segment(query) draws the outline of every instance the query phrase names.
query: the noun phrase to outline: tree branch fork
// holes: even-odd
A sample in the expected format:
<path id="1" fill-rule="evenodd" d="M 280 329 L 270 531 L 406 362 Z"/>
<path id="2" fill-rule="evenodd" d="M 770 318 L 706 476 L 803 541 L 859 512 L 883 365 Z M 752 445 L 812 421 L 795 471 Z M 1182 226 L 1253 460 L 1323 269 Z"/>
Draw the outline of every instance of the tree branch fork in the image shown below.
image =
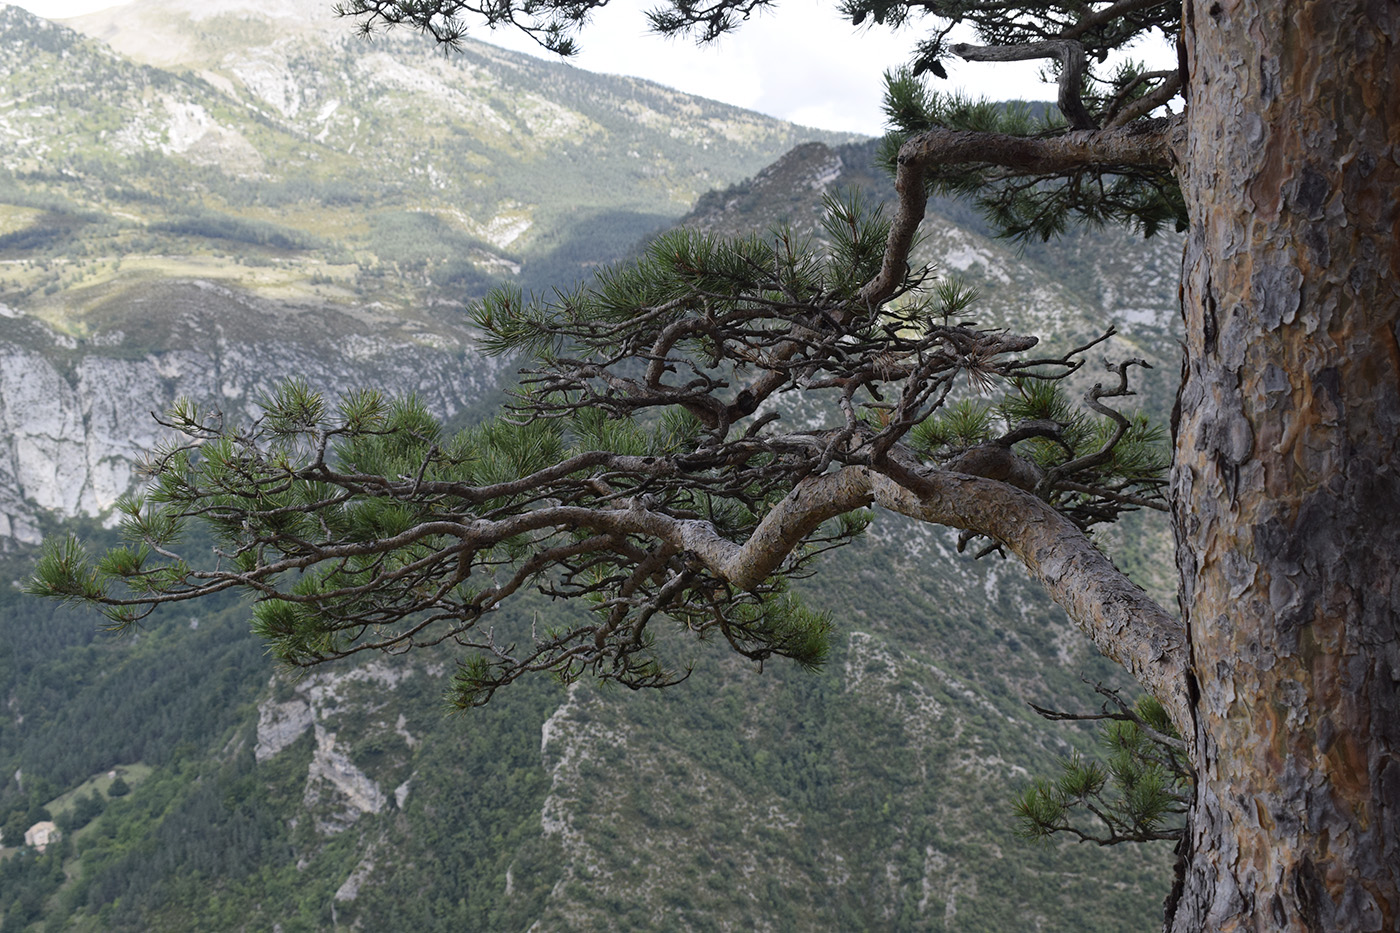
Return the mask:
<path id="1" fill-rule="evenodd" d="M 1037 496 L 996 480 L 891 460 L 886 469 L 855 465 L 804 480 L 766 516 L 744 544 L 726 541 L 703 522 L 681 522 L 659 516 L 626 517 L 609 531 L 643 530 L 695 554 L 712 572 L 739 587 L 753 586 L 775 571 L 790 552 L 820 524 L 843 513 L 873 505 L 918 521 L 972 531 L 998 541 L 1017 557 L 1104 654 L 1123 665 L 1136 680 L 1162 702 L 1179 729 L 1191 722 L 1185 675 L 1188 663 L 1184 626 L 1113 565 L 1079 528 Z"/>
<path id="2" fill-rule="evenodd" d="M 885 469 L 854 464 L 804 480 L 766 514 L 744 543 L 728 541 L 708 521 L 678 518 L 629 506 L 606 510 L 576 507 L 541 510 L 531 524 L 557 523 L 616 535 L 641 534 L 693 555 L 714 575 L 741 589 L 752 589 L 778 570 L 794 551 L 823 523 L 841 515 L 873 505 L 918 521 L 972 531 L 998 541 L 1017 557 L 1104 654 L 1123 665 L 1136 680 L 1162 702 L 1179 729 L 1191 723 L 1186 687 L 1187 652 L 1183 625 L 1115 567 L 1079 528 L 1037 496 L 994 479 L 943 470 L 930 470 L 911 461 L 892 458 Z"/>

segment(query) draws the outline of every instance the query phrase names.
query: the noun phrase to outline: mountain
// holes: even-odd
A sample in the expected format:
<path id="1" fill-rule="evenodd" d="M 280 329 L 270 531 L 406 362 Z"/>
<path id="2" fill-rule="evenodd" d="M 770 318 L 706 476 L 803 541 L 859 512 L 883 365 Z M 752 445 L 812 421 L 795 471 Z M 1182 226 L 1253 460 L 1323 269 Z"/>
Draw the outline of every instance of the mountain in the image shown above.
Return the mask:
<path id="1" fill-rule="evenodd" d="M 0 249 L 8 255 L 0 292 L 11 305 L 110 280 L 115 272 L 234 277 L 271 292 L 353 291 L 358 298 L 422 302 L 444 287 L 474 295 L 501 278 L 539 289 L 621 254 L 642 235 L 672 222 L 704 191 L 750 174 L 797 141 L 838 138 L 633 79 L 599 76 L 469 41 L 448 57 L 419 37 L 399 33 L 367 43 L 344 21 L 328 19 L 321 4 L 182 4 L 173 0 L 124 6 L 74 21 L 137 57 L 11 7 L 0 7 L 0 204 Z M 234 274 L 244 262 L 263 270 L 258 275 Z"/>
<path id="2" fill-rule="evenodd" d="M 0 6 L 0 368 L 12 389 L 0 396 L 0 420 L 11 440 L 0 446 L 0 539 L 36 540 L 39 509 L 65 515 L 106 510 L 127 487 L 137 452 L 157 436 L 148 413 L 180 392 L 244 409 L 270 383 L 247 370 L 326 374 L 329 388 L 365 381 L 434 398 L 436 412 L 453 416 L 493 384 L 489 362 L 462 366 L 472 344 L 461 326 L 461 304 L 500 280 L 542 291 L 624 254 L 645 234 L 670 223 L 715 182 L 740 179 L 801 138 L 832 137 L 637 80 L 599 76 L 471 42 L 449 58 L 410 35 L 367 44 L 323 5 L 171 2 L 125 5 L 75 22 L 123 51 L 10 6 Z M 250 319 L 225 318 L 222 302 L 248 308 Z M 411 348 L 423 348 L 424 367 L 404 363 Z M 192 361 L 175 367 L 168 352 L 178 349 Z M 147 399 L 131 408 L 111 400 Z M 452 366 L 465 374 L 439 379 Z"/>
<path id="3" fill-rule="evenodd" d="M 403 394 L 416 393 L 446 417 L 459 416 L 495 397 L 500 374 L 494 362 L 472 354 L 473 338 L 459 322 L 423 315 L 395 314 L 336 303 L 274 302 L 210 280 L 196 279 L 88 287 L 82 295 L 84 335 L 81 339 L 39 317 L 0 303 L 0 498 L 0 535 L 30 545 L 38 542 L 44 516 L 104 515 L 120 495 L 130 492 L 139 460 L 169 434 L 153 418 L 179 396 L 215 402 L 230 417 L 256 417 L 256 402 L 288 374 L 297 374 L 331 391 L 347 391 L 358 385 L 376 385 Z"/>
<path id="4" fill-rule="evenodd" d="M 7 588 L 0 600 L 0 930 L 901 930 L 1155 930 L 1172 863 L 1168 847 L 1033 846 L 1013 836 L 1009 797 L 1033 775 L 1052 774 L 1061 755 L 1093 750 L 1089 730 L 1039 720 L 1024 703 L 1090 709 L 1093 682 L 1124 682 L 1012 563 L 958 554 L 952 535 L 880 515 L 865 539 L 827 556 L 802 593 L 838 622 L 831 660 L 817 675 L 776 663 L 760 673 L 719 645 L 674 641 L 673 656 L 695 668 L 686 684 L 657 694 L 523 681 L 469 716 L 445 716 L 440 697 L 457 656 L 451 649 L 323 667 L 300 677 L 269 665 L 236 600 L 176 606 L 128 638 Z M 78 22 L 88 37 L 0 8 L 0 160 L 0 263 L 0 505 L 13 543 L 0 559 L 7 580 L 23 579 L 39 535 L 74 529 L 98 547 L 116 540 L 102 518 L 161 429 L 147 415 L 183 392 L 219 404 L 229 418 L 255 417 L 258 394 L 296 374 L 331 392 L 366 382 L 423 395 L 440 415 L 467 424 L 496 404 L 504 374 L 475 353 L 459 307 L 486 280 L 571 272 L 630 249 L 645 225 L 625 220 L 570 241 L 574 219 L 651 216 L 728 234 L 784 223 L 815 236 L 822 196 L 858 184 L 876 198 L 888 188 L 868 144 L 825 137 L 762 167 L 802 139 L 792 128 L 625 79 L 601 79 L 474 45 L 457 61 L 400 38 L 367 47 L 295 3 L 274 20 L 250 4 L 137 4 Z M 921 257 L 979 286 L 978 314 L 1071 345 L 1117 322 L 1135 338 L 1103 352 L 1160 361 L 1161 383 L 1144 383 L 1144 407 L 1163 413 L 1174 362 L 1176 242 L 1085 230 L 1055 250 L 992 241 L 963 205 L 935 202 Z M 1105 537 L 1113 554 L 1151 585 L 1165 525 L 1147 522 Z M 527 146 L 532 94 L 605 130 Z M 532 596 L 500 613 L 498 627 L 544 625 L 578 608 Z M 47 814 L 65 834 L 42 853 L 13 843 Z M 477 87 L 513 132 L 490 136 L 487 111 L 453 110 Z"/>

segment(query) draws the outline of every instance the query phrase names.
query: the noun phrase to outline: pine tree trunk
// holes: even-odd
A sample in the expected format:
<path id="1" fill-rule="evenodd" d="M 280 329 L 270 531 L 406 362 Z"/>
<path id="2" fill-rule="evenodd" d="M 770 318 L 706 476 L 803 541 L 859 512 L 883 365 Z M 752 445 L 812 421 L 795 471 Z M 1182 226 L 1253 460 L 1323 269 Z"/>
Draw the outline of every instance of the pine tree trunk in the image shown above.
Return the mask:
<path id="1" fill-rule="evenodd" d="M 1191 644 L 1198 786 L 1181 887 L 1167 913 L 1171 931 L 1400 931 L 1400 343 L 1400 3 L 1387 0 L 1186 0 L 1184 25 L 1190 97 L 1182 179 L 1192 221 L 1185 263 L 1184 306 L 1188 333 L 1173 478 L 1182 598 Z"/>

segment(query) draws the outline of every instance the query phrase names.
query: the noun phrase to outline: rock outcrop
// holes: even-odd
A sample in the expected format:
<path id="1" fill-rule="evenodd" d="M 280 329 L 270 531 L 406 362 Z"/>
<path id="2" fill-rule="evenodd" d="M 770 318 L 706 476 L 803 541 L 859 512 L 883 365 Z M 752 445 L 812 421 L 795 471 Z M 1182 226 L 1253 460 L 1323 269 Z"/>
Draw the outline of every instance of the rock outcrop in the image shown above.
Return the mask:
<path id="1" fill-rule="evenodd" d="M 234 419 L 251 420 L 259 414 L 258 400 L 285 378 L 303 378 L 316 389 L 332 394 L 358 387 L 376 387 L 395 394 L 415 393 L 438 415 L 448 418 L 477 401 L 499 378 L 493 361 L 472 357 L 469 333 L 451 322 L 331 304 L 305 305 L 278 304 L 210 281 L 188 280 L 125 288 L 80 317 L 81 338 L 15 309 L 0 305 L 0 542 L 38 543 L 42 510 L 63 516 L 106 516 L 118 497 L 133 490 L 141 458 L 172 433 L 155 420 L 178 397 L 189 397 Z"/>

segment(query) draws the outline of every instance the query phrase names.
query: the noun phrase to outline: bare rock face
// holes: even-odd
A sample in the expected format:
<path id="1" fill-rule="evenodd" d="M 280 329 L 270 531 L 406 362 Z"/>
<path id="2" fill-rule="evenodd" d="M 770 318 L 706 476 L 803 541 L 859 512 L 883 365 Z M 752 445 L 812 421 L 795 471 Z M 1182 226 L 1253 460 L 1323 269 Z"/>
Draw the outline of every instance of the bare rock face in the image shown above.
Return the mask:
<path id="1" fill-rule="evenodd" d="M 218 283 L 193 279 L 142 286 L 119 292 L 73 323 L 82 339 L 23 311 L 0 305 L 0 547 L 7 542 L 38 543 L 38 513 L 46 510 L 61 516 L 105 515 L 120 496 L 132 491 L 141 457 L 171 434 L 155 420 L 176 398 L 189 397 L 234 419 L 251 420 L 259 413 L 258 399 L 286 378 L 301 378 L 330 395 L 356 387 L 375 387 L 394 394 L 415 393 L 438 414 L 447 418 L 479 398 L 498 378 L 492 360 L 466 358 L 472 345 L 468 332 L 448 321 L 383 314 L 370 309 L 333 305 L 289 305 L 258 298 Z"/>
<path id="2" fill-rule="evenodd" d="M 352 763 L 344 751 L 336 747 L 336 734 L 318 723 L 313 726 L 317 745 L 308 773 L 303 807 L 317 815 L 317 828 L 329 836 L 354 824 L 365 813 L 380 813 L 388 799 L 377 783 Z"/>
<path id="3" fill-rule="evenodd" d="M 357 667 L 319 670 L 299 680 L 286 698 L 285 686 L 279 691 L 279 674 L 269 681 L 270 696 L 259 705 L 255 757 L 260 763 L 285 752 L 309 731 L 315 739 L 303 793 L 303 806 L 312 817 L 318 833 L 332 836 L 354 825 L 364 815 L 381 813 L 392 801 L 401 810 L 407 798 L 410 780 L 403 780 L 390 792 L 374 777 L 352 759 L 352 743 L 345 741 L 344 733 L 393 734 L 407 751 L 420 741 L 407 730 L 405 717 L 392 706 L 393 690 L 409 672 L 405 665 L 376 659 Z"/>
<path id="4" fill-rule="evenodd" d="M 372 848 L 361 860 L 356 867 L 336 891 L 333 898 L 337 902 L 348 902 L 353 901 L 358 897 L 360 888 L 370 876 L 375 867 L 374 857 L 375 853 Z"/>
<path id="5" fill-rule="evenodd" d="M 256 760 L 261 762 L 274 756 L 292 744 L 313 725 L 314 715 L 311 705 L 305 699 L 298 697 L 285 702 L 266 702 L 260 706 L 255 755 Z"/>

